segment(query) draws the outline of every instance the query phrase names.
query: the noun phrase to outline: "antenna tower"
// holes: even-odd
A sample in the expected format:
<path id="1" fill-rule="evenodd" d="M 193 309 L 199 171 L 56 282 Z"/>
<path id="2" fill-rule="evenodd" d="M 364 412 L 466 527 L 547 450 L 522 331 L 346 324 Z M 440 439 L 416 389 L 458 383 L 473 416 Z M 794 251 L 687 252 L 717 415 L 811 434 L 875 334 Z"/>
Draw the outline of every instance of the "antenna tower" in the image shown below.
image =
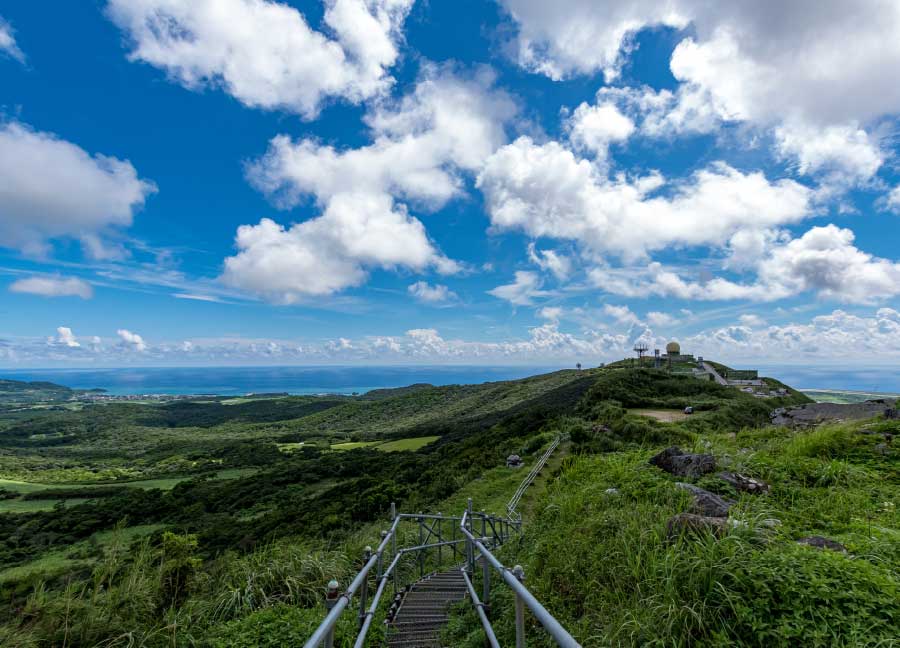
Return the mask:
<path id="1" fill-rule="evenodd" d="M 648 345 L 643 342 L 638 342 L 633 349 L 637 354 L 640 366 L 643 366 L 643 358 L 649 349 Z"/>

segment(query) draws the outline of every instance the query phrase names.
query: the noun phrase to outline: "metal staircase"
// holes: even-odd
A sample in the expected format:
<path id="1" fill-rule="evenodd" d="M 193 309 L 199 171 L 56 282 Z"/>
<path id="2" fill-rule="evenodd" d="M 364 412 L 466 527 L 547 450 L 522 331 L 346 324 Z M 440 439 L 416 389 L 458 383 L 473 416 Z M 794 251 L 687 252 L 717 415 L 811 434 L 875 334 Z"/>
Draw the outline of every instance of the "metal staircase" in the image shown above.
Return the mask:
<path id="1" fill-rule="evenodd" d="M 350 606 L 354 596 L 358 597 L 359 630 L 353 644 L 354 648 L 363 648 L 376 615 L 384 618 L 386 643 L 389 648 L 441 648 L 440 634 L 448 619 L 449 607 L 468 598 L 476 610 L 489 646 L 500 648 L 490 620 L 490 595 L 492 570 L 516 594 L 516 647 L 525 646 L 525 608 L 529 609 L 554 641 L 564 648 L 581 648 L 576 641 L 524 586 L 524 572 L 520 566 L 507 568 L 491 552 L 515 534 L 521 533 L 521 516 L 516 509 L 518 502 L 563 439 L 557 437 L 523 480 L 507 507 L 507 515 L 502 517 L 473 510 L 471 498 L 462 516 L 417 513 L 413 514 L 397 513 L 392 503 L 390 529 L 382 532 L 382 540 L 376 550 L 367 547 L 363 557 L 363 566 L 344 592 L 335 580 L 329 583 L 325 601 L 328 614 L 305 644 L 303 648 L 333 648 L 335 627 L 342 612 Z M 393 589 L 392 604 L 382 604 L 383 595 L 390 583 Z M 403 522 L 417 525 L 418 535 L 400 526 Z M 475 589 L 476 572 L 480 572 L 481 597 Z M 374 596 L 369 601 L 369 585 L 375 586 Z M 400 581 L 412 583 L 401 587 Z M 418 578 L 408 578 L 418 572 Z"/>
<path id="2" fill-rule="evenodd" d="M 457 568 L 428 575 L 411 585 L 401 600 L 392 620 L 388 623 L 387 643 L 390 648 L 440 648 L 439 634 L 448 621 L 449 608 L 465 598 L 467 588 L 462 572 Z"/>

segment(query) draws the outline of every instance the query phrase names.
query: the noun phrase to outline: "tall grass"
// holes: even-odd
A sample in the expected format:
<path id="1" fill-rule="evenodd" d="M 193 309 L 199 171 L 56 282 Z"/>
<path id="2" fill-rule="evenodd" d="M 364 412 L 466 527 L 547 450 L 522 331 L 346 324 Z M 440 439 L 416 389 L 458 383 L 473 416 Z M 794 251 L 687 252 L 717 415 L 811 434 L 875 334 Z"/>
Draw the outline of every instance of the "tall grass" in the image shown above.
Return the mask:
<path id="1" fill-rule="evenodd" d="M 853 424 L 799 432 L 772 430 L 712 435 L 700 440 L 696 448 L 714 452 L 723 464 L 771 481 L 771 493 L 759 497 L 736 493 L 713 475 L 700 481 L 704 487 L 715 488 L 738 501 L 731 514 L 733 528 L 723 537 L 682 537 L 673 542 L 666 537 L 666 520 L 689 507 L 689 496 L 673 486 L 676 479 L 646 464 L 651 451 L 638 449 L 569 459 L 538 505 L 522 540 L 504 548 L 504 563 L 525 565 L 527 587 L 586 646 L 900 646 L 900 523 L 895 504 L 900 497 L 896 466 L 871 452 L 876 440 L 857 433 Z M 501 645 L 514 643 L 512 598 L 500 587 L 493 600 L 493 612 Z M 481 637 L 473 614 L 465 610 L 453 623 L 446 638 L 451 645 L 476 646 Z M 848 554 L 815 550 L 795 544 L 797 537 L 823 534 L 847 545 Z M 531 621 L 529 645 L 550 647 L 554 643 Z"/>

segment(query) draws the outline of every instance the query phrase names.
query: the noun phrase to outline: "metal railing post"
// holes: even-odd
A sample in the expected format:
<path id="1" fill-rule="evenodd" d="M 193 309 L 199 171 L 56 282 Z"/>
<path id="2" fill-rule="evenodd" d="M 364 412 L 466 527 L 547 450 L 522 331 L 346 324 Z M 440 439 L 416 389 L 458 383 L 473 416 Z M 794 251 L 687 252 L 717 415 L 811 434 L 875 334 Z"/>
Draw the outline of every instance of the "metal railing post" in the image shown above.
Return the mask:
<path id="1" fill-rule="evenodd" d="M 456 525 L 454 522 L 451 526 L 451 540 L 455 542 L 451 545 L 452 549 L 452 554 L 454 560 L 458 554 L 458 550 L 456 544 L 455 545 L 456 537 Z"/>
<path id="2" fill-rule="evenodd" d="M 490 602 L 490 580 L 491 582 L 490 571 L 491 567 L 487 559 L 483 558 L 482 562 L 483 572 L 483 591 L 482 602 L 485 607 L 486 614 L 489 614 Z"/>
<path id="3" fill-rule="evenodd" d="M 516 648 L 525 648 L 525 619 L 524 615 L 525 609 L 524 599 L 516 592 L 515 611 L 516 644 Z M 525 577 L 523 569 L 521 565 L 516 565 L 513 569 L 513 574 L 520 582 L 524 582 Z"/>
<path id="4" fill-rule="evenodd" d="M 366 577 L 361 584 L 359 607 L 359 624 L 361 628 L 365 620 L 368 595 L 368 577 Z M 363 553 L 363 564 L 367 564 L 372 556 L 372 550 L 371 546 L 366 546 Z"/>
<path id="5" fill-rule="evenodd" d="M 419 546 L 425 544 L 424 532 L 425 526 L 424 528 L 425 523 L 423 518 L 418 518 L 419 526 Z M 419 570 L 420 578 L 424 577 L 424 550 L 419 549 L 418 554 Z"/>
<path id="6" fill-rule="evenodd" d="M 397 533 L 396 529 L 397 517 L 396 504 L 392 502 L 391 505 L 391 519 L 393 524 L 392 543 L 392 557 L 397 557 Z M 396 596 L 398 589 L 398 577 L 397 572 L 400 570 L 397 568 L 393 570 L 393 594 Z"/>
<path id="7" fill-rule="evenodd" d="M 437 536 L 438 544 L 443 542 L 442 533 L 442 519 L 439 518 L 437 521 Z M 437 562 L 438 566 L 442 565 L 442 548 L 441 544 L 439 544 L 437 550 L 438 554 L 438 558 Z M 438 516 L 442 515 L 439 511 Z"/>
<path id="8" fill-rule="evenodd" d="M 468 571 L 471 577 L 474 577 L 474 545 L 470 538 L 467 538 L 466 547 L 467 545 L 467 555 Z M 467 520 L 468 521 L 470 533 L 472 529 L 472 499 L 468 497 L 467 504 Z"/>
<path id="9" fill-rule="evenodd" d="M 377 561 L 376 566 L 376 580 L 380 582 L 383 572 L 383 552 L 379 552 Z M 383 543 L 388 533 L 386 530 L 381 530 L 381 539 Z"/>
<path id="10" fill-rule="evenodd" d="M 338 601 L 339 589 L 339 584 L 337 580 L 331 580 L 327 585 L 325 603 L 326 609 L 330 612 L 334 607 Z M 333 648 L 334 642 L 334 627 L 332 626 L 324 637 L 324 648 Z"/>

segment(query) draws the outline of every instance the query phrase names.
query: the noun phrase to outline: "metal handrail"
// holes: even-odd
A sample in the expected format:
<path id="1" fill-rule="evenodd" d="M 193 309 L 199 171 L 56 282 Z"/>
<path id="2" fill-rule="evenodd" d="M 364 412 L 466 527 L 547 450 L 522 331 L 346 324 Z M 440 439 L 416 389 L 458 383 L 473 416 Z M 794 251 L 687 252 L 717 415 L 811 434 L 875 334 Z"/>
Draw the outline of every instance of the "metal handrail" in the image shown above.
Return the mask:
<path id="1" fill-rule="evenodd" d="M 580 646 L 556 620 L 520 582 L 525 577 L 519 566 L 512 571 L 503 566 L 490 552 L 485 543 L 491 539 L 490 546 L 496 546 L 509 537 L 511 529 L 521 531 L 521 515 L 515 510 L 524 493 L 535 479 L 563 438 L 561 434 L 554 440 L 519 486 L 507 506 L 507 517 L 500 517 L 472 511 L 472 499 L 468 500 L 466 511 L 461 516 L 445 516 L 441 514 L 423 514 L 397 513 L 395 505 L 391 505 L 392 524 L 389 530 L 382 532 L 382 540 L 374 553 L 367 546 L 364 564 L 345 592 L 338 595 L 336 580 L 329 584 L 329 595 L 326 601 L 329 611 L 325 618 L 305 644 L 303 648 L 316 648 L 324 641 L 326 648 L 332 648 L 335 628 L 340 615 L 349 605 L 352 598 L 361 587 L 359 620 L 360 626 L 353 648 L 363 648 L 379 604 L 386 589 L 389 578 L 393 576 L 395 594 L 398 589 L 397 572 L 400 561 L 407 554 L 418 553 L 420 557 L 420 576 L 424 563 L 424 551 L 445 546 L 453 546 L 465 543 L 466 564 L 462 568 L 465 582 L 491 647 L 500 648 L 485 609 L 488 605 L 491 566 L 516 593 L 516 622 L 517 646 L 524 646 L 524 605 L 529 608 L 562 648 L 580 648 Z M 419 545 L 397 548 L 397 529 L 400 521 L 409 519 L 419 522 Z M 464 538 L 447 541 L 441 539 L 440 522 L 435 522 L 429 530 L 424 520 L 459 522 Z M 476 559 L 476 548 L 483 565 L 484 595 L 480 600 L 471 581 Z M 367 601 L 369 573 L 376 564 L 378 573 L 376 590 L 371 602 Z M 389 543 L 392 547 L 393 558 L 386 570 L 382 571 L 383 557 Z M 481 538 L 475 538 L 473 522 L 477 516 L 482 520 Z M 437 535 L 438 542 L 426 542 L 433 535 Z M 487 537 L 488 524 L 492 535 Z"/>
<path id="2" fill-rule="evenodd" d="M 468 512 L 463 516 L 445 516 L 441 514 L 410 514 L 398 513 L 392 503 L 391 510 L 393 522 L 389 530 L 382 532 L 383 539 L 374 554 L 367 546 L 364 564 L 345 592 L 338 596 L 335 583 L 334 596 L 326 599 L 329 611 L 325 618 L 305 644 L 303 648 L 315 648 L 324 642 L 326 647 L 331 648 L 337 622 L 341 614 L 349 605 L 351 599 L 362 586 L 360 598 L 360 628 L 354 643 L 354 648 L 363 648 L 378 607 L 391 576 L 395 578 L 395 592 L 397 588 L 396 575 L 400 561 L 404 556 L 446 546 L 465 544 L 470 555 L 471 542 L 465 537 L 451 540 L 421 543 L 422 534 L 420 530 L 420 544 L 398 549 L 396 545 L 398 524 L 403 520 L 415 520 L 422 524 L 425 519 L 465 523 L 466 519 L 470 525 L 475 517 L 482 518 L 482 531 L 486 532 L 489 526 L 494 541 L 501 543 L 510 533 L 511 529 L 519 530 L 519 525 L 504 518 L 480 512 Z M 367 601 L 367 580 L 372 567 L 378 565 L 377 587 L 371 602 Z M 393 559 L 386 570 L 381 571 L 382 561 L 389 542 L 393 545 Z"/>
<path id="3" fill-rule="evenodd" d="M 521 483 L 507 505 L 507 513 L 510 519 L 521 520 L 521 514 L 516 511 L 518 504 L 525 492 L 546 464 L 550 457 L 562 440 L 562 435 L 558 435 L 551 444 Z"/>
<path id="4" fill-rule="evenodd" d="M 330 635 L 337 623 L 339 616 L 348 605 L 353 595 L 367 577 L 372 567 L 378 564 L 389 541 L 394 538 L 396 530 L 401 518 L 396 516 L 389 531 L 383 538 L 375 553 L 371 555 L 345 592 L 339 596 L 324 620 L 305 644 L 303 648 L 314 648 Z"/>
<path id="5" fill-rule="evenodd" d="M 517 646 L 524 646 L 524 618 L 521 612 L 521 605 L 527 606 L 559 646 L 566 648 L 582 648 L 579 644 L 565 629 L 541 604 L 528 590 L 522 583 L 520 579 L 525 577 L 521 567 L 517 566 L 511 570 L 504 566 L 487 548 L 480 539 L 476 538 L 466 527 L 467 517 L 471 511 L 471 498 L 468 503 L 468 508 L 460 524 L 463 534 L 470 540 L 472 547 L 477 547 L 481 554 L 482 560 L 486 560 L 499 574 L 516 595 L 516 640 Z M 490 623 L 485 617 L 482 622 L 486 630 Z"/>
<path id="6" fill-rule="evenodd" d="M 470 596 L 475 607 L 486 635 L 488 642 L 492 648 L 501 648 L 485 611 L 485 604 L 479 598 L 467 571 L 463 567 L 461 570 Z"/>

